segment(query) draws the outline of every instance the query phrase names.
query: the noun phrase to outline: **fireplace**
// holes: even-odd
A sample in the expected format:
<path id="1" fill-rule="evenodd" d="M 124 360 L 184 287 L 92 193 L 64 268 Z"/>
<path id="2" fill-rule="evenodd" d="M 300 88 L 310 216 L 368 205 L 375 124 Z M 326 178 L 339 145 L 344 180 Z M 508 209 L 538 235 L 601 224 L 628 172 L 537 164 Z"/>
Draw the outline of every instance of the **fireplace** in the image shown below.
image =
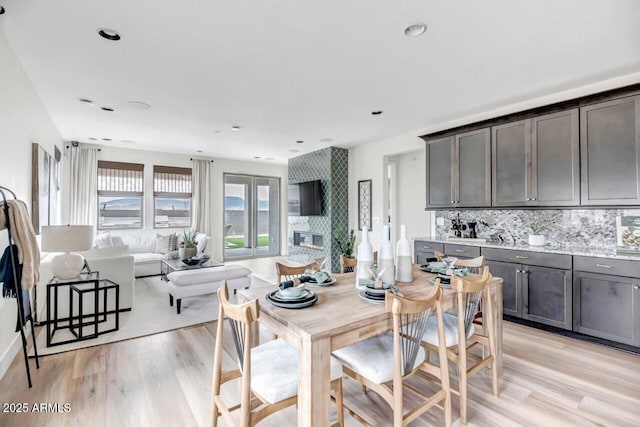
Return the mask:
<path id="1" fill-rule="evenodd" d="M 293 236 L 293 245 L 296 246 L 320 250 L 324 250 L 323 239 L 323 234 L 316 234 L 308 232 L 302 232 L 294 231 Z"/>

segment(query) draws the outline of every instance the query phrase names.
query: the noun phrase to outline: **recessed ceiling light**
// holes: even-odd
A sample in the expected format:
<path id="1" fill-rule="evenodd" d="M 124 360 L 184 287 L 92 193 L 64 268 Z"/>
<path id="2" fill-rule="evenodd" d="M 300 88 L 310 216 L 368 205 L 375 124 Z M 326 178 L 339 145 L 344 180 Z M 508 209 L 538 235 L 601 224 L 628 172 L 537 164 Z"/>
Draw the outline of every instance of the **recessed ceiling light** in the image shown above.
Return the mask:
<path id="1" fill-rule="evenodd" d="M 197 153 L 201 153 L 204 151 L 200 150 L 196 150 Z"/>
<path id="2" fill-rule="evenodd" d="M 302 140 L 297 140 L 296 142 L 297 144 L 301 144 L 305 142 Z"/>
<path id="3" fill-rule="evenodd" d="M 381 110 L 374 110 L 376 111 L 372 111 L 371 114 L 374 115 L 379 115 L 383 113 L 383 111 Z"/>
<path id="4" fill-rule="evenodd" d="M 289 152 L 292 153 L 297 153 L 301 151 L 297 149 L 296 149 L 290 149 Z"/>
<path id="5" fill-rule="evenodd" d="M 4 14 L 5 12 L 5 8 L 2 6 L 0 6 L 0 15 Z"/>
<path id="6" fill-rule="evenodd" d="M 107 28 L 98 28 L 97 31 L 98 34 L 105 39 L 112 41 L 117 41 L 121 40 L 121 36 L 117 31 Z"/>
<path id="7" fill-rule="evenodd" d="M 427 28 L 426 24 L 422 23 L 417 23 L 419 24 L 414 24 L 409 26 L 404 30 L 404 34 L 409 37 L 418 37 L 425 33 Z"/>
<path id="8" fill-rule="evenodd" d="M 98 139 L 94 137 L 89 137 L 88 139 L 90 140 L 97 141 Z"/>
<path id="9" fill-rule="evenodd" d="M 102 138 L 103 141 L 112 141 L 112 139 L 110 138 Z"/>
<path id="10" fill-rule="evenodd" d="M 214 133 L 219 133 L 222 131 L 218 130 L 213 130 Z"/>
<path id="11" fill-rule="evenodd" d="M 112 112 L 114 111 L 114 109 L 110 107 L 101 107 L 101 108 L 103 111 Z"/>
<path id="12" fill-rule="evenodd" d="M 322 142 L 326 143 L 329 142 L 333 142 L 333 139 L 331 138 L 323 138 L 319 141 Z"/>
<path id="13" fill-rule="evenodd" d="M 238 126 L 232 126 L 232 131 L 240 131 L 241 128 Z"/>
<path id="14" fill-rule="evenodd" d="M 258 156 L 254 156 L 254 159 L 259 159 L 262 157 Z"/>
<path id="15" fill-rule="evenodd" d="M 127 139 L 124 139 L 120 140 L 120 142 L 128 144 L 134 144 L 137 142 L 134 140 Z"/>
<path id="16" fill-rule="evenodd" d="M 276 160 L 272 157 L 268 157 L 264 160 L 271 161 Z"/>
<path id="17" fill-rule="evenodd" d="M 79 101 L 81 103 L 84 105 L 88 106 L 92 106 L 94 105 L 92 100 L 84 98 L 80 98 Z"/>
<path id="18" fill-rule="evenodd" d="M 147 103 L 139 101 L 130 101 L 126 104 L 131 108 L 137 110 L 147 110 L 151 108 L 151 105 Z"/>

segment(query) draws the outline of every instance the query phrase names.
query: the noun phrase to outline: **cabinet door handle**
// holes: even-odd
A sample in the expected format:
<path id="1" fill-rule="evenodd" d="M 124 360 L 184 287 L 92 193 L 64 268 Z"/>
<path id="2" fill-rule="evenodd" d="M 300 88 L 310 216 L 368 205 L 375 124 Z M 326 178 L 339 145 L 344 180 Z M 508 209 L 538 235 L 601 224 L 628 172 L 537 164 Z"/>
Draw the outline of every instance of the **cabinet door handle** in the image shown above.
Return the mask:
<path id="1" fill-rule="evenodd" d="M 531 201 L 536 201 L 537 199 L 536 198 L 532 198 Z"/>
<path id="2" fill-rule="evenodd" d="M 526 198 L 525 201 L 531 201 L 531 198 Z"/>
<path id="3" fill-rule="evenodd" d="M 433 249 L 431 247 L 427 246 L 423 246 L 423 249 Z"/>
<path id="4" fill-rule="evenodd" d="M 468 251 L 466 250 L 456 249 L 455 251 L 459 253 L 465 253 Z"/>
<path id="5" fill-rule="evenodd" d="M 454 203 L 456 202 L 453 200 L 451 200 L 452 205 Z"/>
<path id="6" fill-rule="evenodd" d="M 638 285 L 634 285 L 633 288 L 635 290 L 639 290 L 640 288 L 640 286 Z"/>
<path id="7" fill-rule="evenodd" d="M 515 258 L 518 259 L 528 259 L 528 256 L 524 256 L 516 255 Z"/>
<path id="8" fill-rule="evenodd" d="M 611 265 L 601 264 L 596 264 L 597 267 L 605 268 L 609 269 L 613 267 Z"/>

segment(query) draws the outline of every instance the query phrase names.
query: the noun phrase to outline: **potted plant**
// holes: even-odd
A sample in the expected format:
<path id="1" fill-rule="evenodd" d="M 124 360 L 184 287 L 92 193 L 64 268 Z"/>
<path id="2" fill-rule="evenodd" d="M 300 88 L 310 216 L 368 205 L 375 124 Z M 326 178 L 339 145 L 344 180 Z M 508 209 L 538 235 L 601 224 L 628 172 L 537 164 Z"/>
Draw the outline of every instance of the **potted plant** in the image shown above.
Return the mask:
<path id="1" fill-rule="evenodd" d="M 529 245 L 534 246 L 544 246 L 546 242 L 545 236 L 542 233 L 544 229 L 542 225 L 539 221 L 537 217 L 534 217 L 530 227 L 531 231 L 528 237 Z"/>
<path id="2" fill-rule="evenodd" d="M 345 234 L 341 228 L 337 228 L 336 235 L 334 239 L 335 243 L 339 250 L 341 254 L 348 258 L 354 258 L 353 253 L 356 238 L 355 233 L 353 229 L 351 229 L 348 236 Z"/>
<path id="3" fill-rule="evenodd" d="M 179 245 L 179 258 L 182 259 L 193 257 L 197 255 L 197 243 L 195 239 L 196 235 L 196 231 L 187 231 L 183 229 L 183 241 Z"/>

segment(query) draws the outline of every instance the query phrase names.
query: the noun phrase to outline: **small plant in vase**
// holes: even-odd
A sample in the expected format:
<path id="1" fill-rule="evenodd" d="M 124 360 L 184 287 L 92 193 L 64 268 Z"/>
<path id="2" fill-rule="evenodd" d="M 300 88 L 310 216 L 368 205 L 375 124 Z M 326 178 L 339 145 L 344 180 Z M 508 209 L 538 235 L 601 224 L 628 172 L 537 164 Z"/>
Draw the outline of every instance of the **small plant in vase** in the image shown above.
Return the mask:
<path id="1" fill-rule="evenodd" d="M 341 228 L 337 228 L 336 235 L 334 240 L 341 254 L 348 258 L 354 258 L 353 252 L 356 238 L 355 233 L 352 228 L 347 236 Z"/>
<path id="2" fill-rule="evenodd" d="M 545 236 L 541 233 L 543 233 L 544 228 L 536 216 L 534 218 L 530 226 L 531 231 L 528 238 L 529 242 L 529 245 L 534 246 L 544 246 L 546 242 Z"/>
<path id="3" fill-rule="evenodd" d="M 183 241 L 179 245 L 179 255 L 180 259 L 183 259 L 193 257 L 197 255 L 197 243 L 195 239 L 196 235 L 196 231 L 187 231 L 183 230 Z"/>

